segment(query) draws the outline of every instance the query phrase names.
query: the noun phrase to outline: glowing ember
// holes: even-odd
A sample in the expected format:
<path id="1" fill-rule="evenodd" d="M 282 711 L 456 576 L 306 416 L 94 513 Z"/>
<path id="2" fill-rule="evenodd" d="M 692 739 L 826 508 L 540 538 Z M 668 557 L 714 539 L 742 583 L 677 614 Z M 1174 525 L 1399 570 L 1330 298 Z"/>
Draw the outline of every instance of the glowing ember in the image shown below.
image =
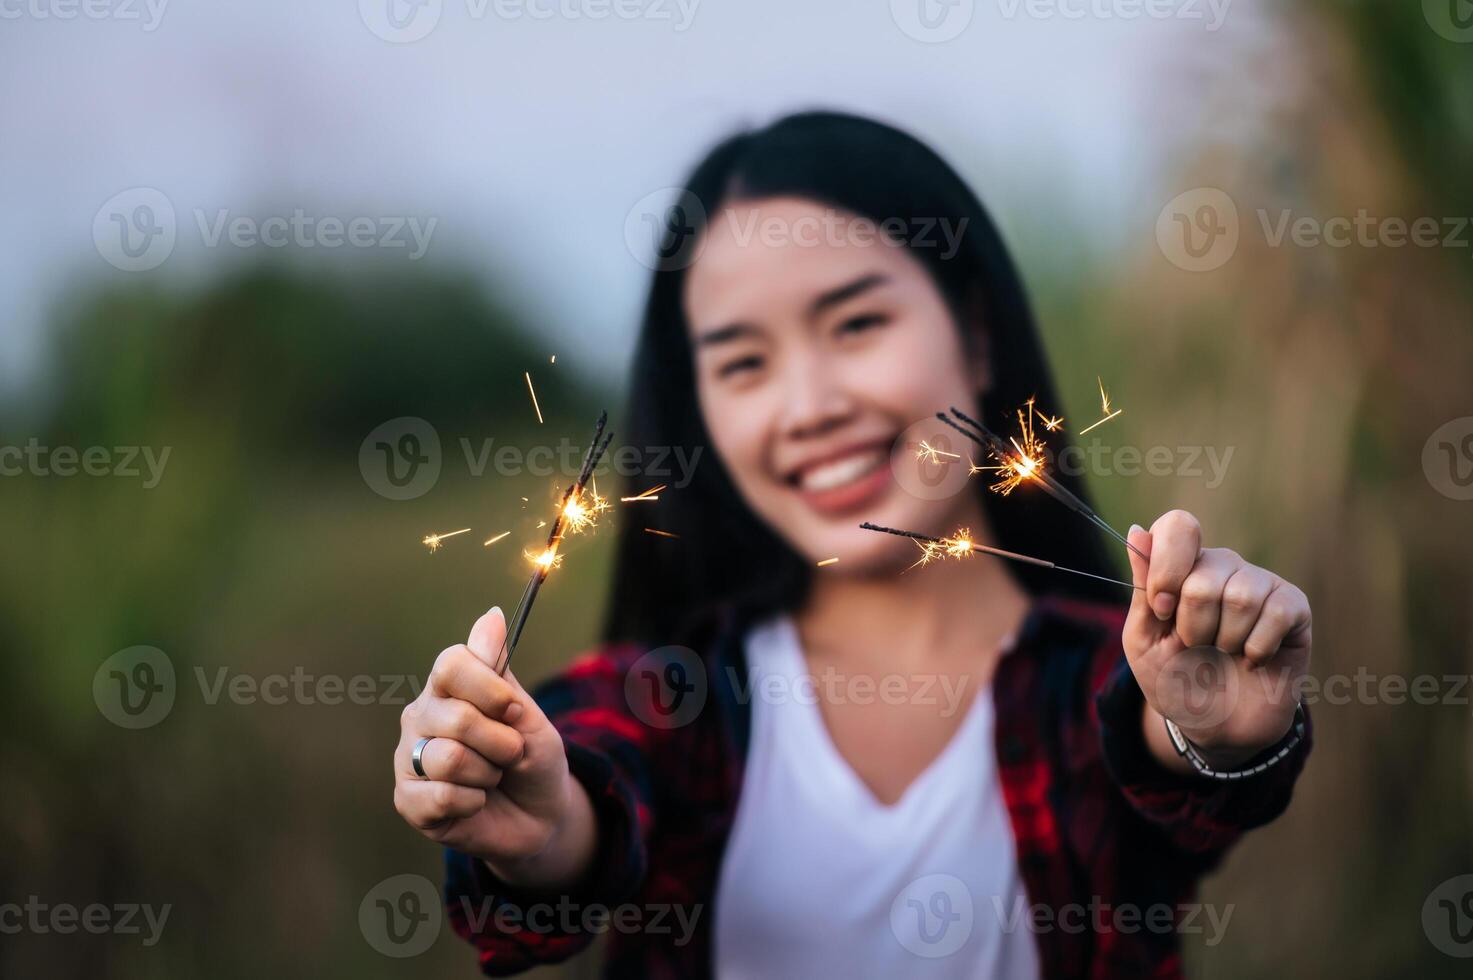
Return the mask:
<path id="1" fill-rule="evenodd" d="M 825 559 L 817 562 L 817 567 L 824 567 L 838 563 L 839 558 L 835 557 Z"/>
<path id="2" fill-rule="evenodd" d="M 546 549 L 540 553 L 535 553 L 529 550 L 523 550 L 524 557 L 534 565 L 545 570 L 560 567 L 562 559 L 555 546 Z"/>
<path id="3" fill-rule="evenodd" d="M 1019 425 L 1019 435 L 1009 439 L 1015 453 L 993 451 L 992 458 L 997 465 L 978 467 L 974 469 L 988 470 L 999 474 L 999 479 L 991 485 L 990 489 L 1005 496 L 1026 481 L 1037 477 L 1044 464 L 1046 446 L 1035 433 L 1033 423 L 1035 415 L 1034 401 L 1031 397 L 1017 413 Z"/>
<path id="4" fill-rule="evenodd" d="M 494 536 L 483 543 L 483 546 L 489 546 L 503 539 L 511 534 L 510 529 Z"/>

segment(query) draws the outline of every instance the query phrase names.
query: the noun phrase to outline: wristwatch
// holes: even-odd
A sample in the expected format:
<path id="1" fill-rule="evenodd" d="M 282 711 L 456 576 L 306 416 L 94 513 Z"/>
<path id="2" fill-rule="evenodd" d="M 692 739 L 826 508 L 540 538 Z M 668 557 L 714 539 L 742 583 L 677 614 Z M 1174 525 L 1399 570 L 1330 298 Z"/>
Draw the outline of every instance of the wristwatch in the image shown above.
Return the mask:
<path id="1" fill-rule="evenodd" d="M 1176 750 L 1199 774 L 1212 779 L 1228 781 L 1243 779 L 1259 774 L 1281 761 L 1303 740 L 1306 729 L 1306 718 L 1302 702 L 1296 706 L 1293 725 L 1276 747 L 1268 748 L 1256 758 L 1267 756 L 1241 770 L 1225 771 L 1214 770 L 1207 762 L 1198 748 L 1189 741 L 1176 723 L 1164 718 L 1167 732 Z"/>

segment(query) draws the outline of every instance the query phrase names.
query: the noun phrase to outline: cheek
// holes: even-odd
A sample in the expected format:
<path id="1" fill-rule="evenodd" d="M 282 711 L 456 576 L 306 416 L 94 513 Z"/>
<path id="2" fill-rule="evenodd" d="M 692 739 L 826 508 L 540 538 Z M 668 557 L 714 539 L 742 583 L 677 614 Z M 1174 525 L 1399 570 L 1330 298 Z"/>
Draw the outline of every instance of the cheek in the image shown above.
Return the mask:
<path id="1" fill-rule="evenodd" d="M 935 323 L 923 321 L 900 324 L 881 341 L 850 361 L 847 383 L 851 390 L 863 393 L 865 399 L 911 421 L 945 410 L 949 404 L 970 404 L 974 395 L 968 379 L 966 365 L 955 330 L 949 322 Z"/>
<path id="2" fill-rule="evenodd" d="M 750 393 L 744 394 L 722 389 L 719 385 L 708 385 L 703 381 L 698 392 L 700 409 L 714 451 L 743 495 L 749 496 L 764 484 L 767 434 L 771 429 L 768 409 L 760 395 Z"/>

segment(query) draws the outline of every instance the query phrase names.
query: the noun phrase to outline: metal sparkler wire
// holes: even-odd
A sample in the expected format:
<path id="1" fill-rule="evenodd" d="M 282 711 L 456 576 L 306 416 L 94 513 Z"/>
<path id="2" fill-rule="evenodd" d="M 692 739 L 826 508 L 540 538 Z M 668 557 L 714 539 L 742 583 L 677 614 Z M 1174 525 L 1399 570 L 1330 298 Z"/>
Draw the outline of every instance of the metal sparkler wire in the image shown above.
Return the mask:
<path id="1" fill-rule="evenodd" d="M 570 502 L 578 500 L 598 463 L 613 438 L 613 433 L 604 434 L 608 413 L 601 411 L 577 480 L 563 496 L 549 535 L 548 544 L 542 555 L 549 557 L 546 562 L 537 561 L 532 575 L 506 629 L 504 641 L 494 666 L 498 674 L 504 674 L 508 666 L 537 595 L 551 568 L 566 527 L 565 512 Z"/>
<path id="2" fill-rule="evenodd" d="M 1091 508 L 1044 470 L 1040 464 L 1028 468 L 1029 476 L 1036 479 L 1041 487 L 1072 510 L 1112 536 L 1144 560 L 1148 560 L 1147 556 L 1104 520 Z M 960 425 L 943 413 L 936 413 L 938 419 L 979 444 L 1004 463 L 1011 461 L 1015 467 L 1020 465 L 1018 455 L 999 437 L 981 423 L 953 406 L 950 410 L 952 415 L 966 423 L 970 428 Z"/>
<path id="3" fill-rule="evenodd" d="M 964 543 L 968 550 L 985 553 L 996 557 L 1078 575 L 1134 589 L 1142 589 L 1132 583 L 1064 566 L 1042 559 L 961 539 L 947 539 L 865 522 L 858 525 L 863 529 L 899 536 L 926 543 L 951 551 L 960 543 Z"/>

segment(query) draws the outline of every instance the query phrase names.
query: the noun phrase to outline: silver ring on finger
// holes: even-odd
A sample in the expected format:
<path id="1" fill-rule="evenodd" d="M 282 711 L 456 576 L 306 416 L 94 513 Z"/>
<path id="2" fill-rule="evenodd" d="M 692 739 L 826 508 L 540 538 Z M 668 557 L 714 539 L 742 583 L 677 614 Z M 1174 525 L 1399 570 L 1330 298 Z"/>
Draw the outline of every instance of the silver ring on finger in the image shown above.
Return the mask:
<path id="1" fill-rule="evenodd" d="M 423 753 L 427 745 L 435 737 L 431 736 L 427 736 L 421 738 L 416 744 L 411 757 L 412 767 L 416 775 L 423 780 L 429 778 L 423 767 Z"/>

